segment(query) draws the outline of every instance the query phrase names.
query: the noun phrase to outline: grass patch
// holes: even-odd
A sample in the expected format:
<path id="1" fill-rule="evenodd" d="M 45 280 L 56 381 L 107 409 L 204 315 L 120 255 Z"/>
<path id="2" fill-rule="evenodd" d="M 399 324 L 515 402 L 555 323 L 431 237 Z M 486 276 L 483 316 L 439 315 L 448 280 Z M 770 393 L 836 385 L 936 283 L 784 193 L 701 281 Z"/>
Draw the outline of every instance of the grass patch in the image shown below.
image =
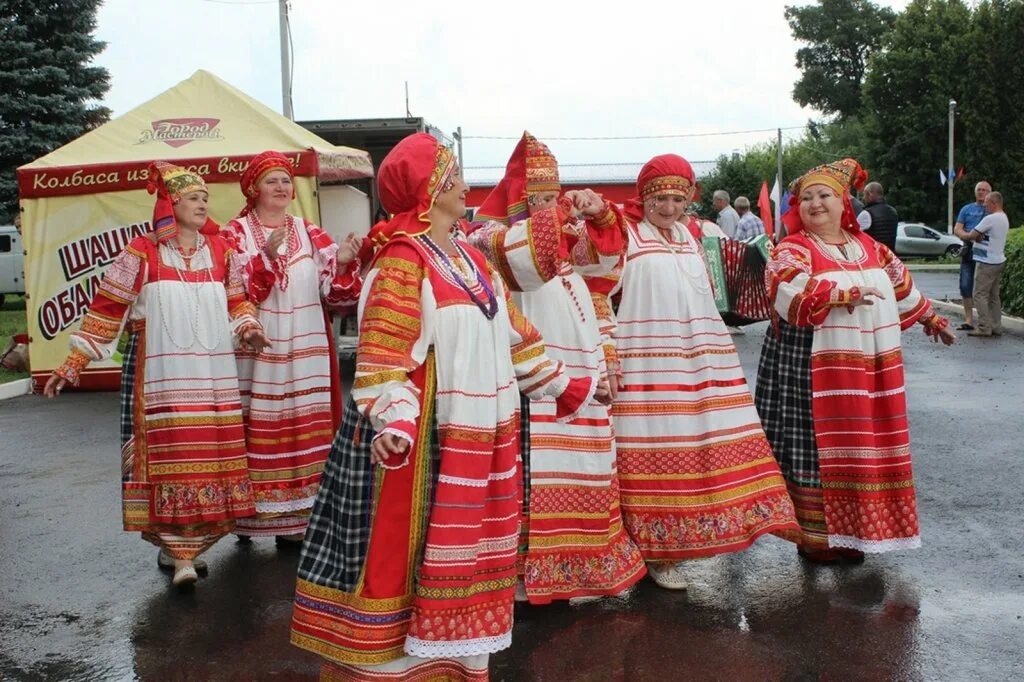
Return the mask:
<path id="1" fill-rule="evenodd" d="M 6 296 L 4 304 L 0 308 L 0 354 L 5 349 L 10 337 L 16 334 L 25 332 L 27 326 L 24 297 L 11 294 Z M 0 367 L 0 383 L 29 377 L 28 372 L 12 372 Z"/>
<path id="2" fill-rule="evenodd" d="M 959 265 L 960 261 L 960 257 L 935 256 L 933 257 L 901 257 L 900 260 L 905 264 L 927 264 L 931 265 L 942 264 L 954 264 Z"/>

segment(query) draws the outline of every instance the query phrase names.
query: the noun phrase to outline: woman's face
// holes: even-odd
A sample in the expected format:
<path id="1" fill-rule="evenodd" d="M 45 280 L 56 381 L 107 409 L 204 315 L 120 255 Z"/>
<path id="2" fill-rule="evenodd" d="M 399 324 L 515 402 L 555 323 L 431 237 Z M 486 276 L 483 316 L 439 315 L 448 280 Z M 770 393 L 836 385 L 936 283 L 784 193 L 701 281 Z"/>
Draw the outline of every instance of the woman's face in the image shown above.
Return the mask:
<path id="1" fill-rule="evenodd" d="M 656 195 L 645 200 L 646 216 L 649 222 L 659 229 L 669 229 L 681 218 L 689 201 L 687 197 L 674 194 L 670 195 Z"/>
<path id="2" fill-rule="evenodd" d="M 799 208 L 801 220 L 806 227 L 814 231 L 819 231 L 839 228 L 843 209 L 842 198 L 836 194 L 834 190 L 826 185 L 817 184 L 804 188 L 801 194 Z"/>
<path id="3" fill-rule="evenodd" d="M 174 204 L 173 208 L 176 220 L 179 225 L 188 229 L 198 230 L 205 225 L 208 215 L 208 196 L 207 192 L 199 190 L 184 195 Z"/>
<path id="4" fill-rule="evenodd" d="M 551 191 L 549 192 L 541 192 L 528 195 L 528 212 L 531 216 L 540 211 L 555 207 L 559 196 L 558 192 Z"/>
<path id="5" fill-rule="evenodd" d="M 274 210 L 281 210 L 286 208 L 292 200 L 293 192 L 293 185 L 291 176 L 283 170 L 277 170 L 267 173 L 258 183 L 259 197 L 257 203 L 258 208 Z"/>
<path id="6" fill-rule="evenodd" d="M 459 218 L 465 214 L 466 208 L 466 199 L 469 189 L 462 177 L 460 168 L 456 167 L 451 174 L 442 190 L 435 199 L 434 206 L 448 215 Z"/>

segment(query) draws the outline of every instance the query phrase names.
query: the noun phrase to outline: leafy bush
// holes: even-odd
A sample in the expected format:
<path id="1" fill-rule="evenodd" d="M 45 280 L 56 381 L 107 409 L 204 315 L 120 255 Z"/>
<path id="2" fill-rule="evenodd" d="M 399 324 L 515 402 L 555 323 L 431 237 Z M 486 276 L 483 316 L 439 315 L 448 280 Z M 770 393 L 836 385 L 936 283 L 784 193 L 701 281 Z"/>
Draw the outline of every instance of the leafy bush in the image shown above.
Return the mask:
<path id="1" fill-rule="evenodd" d="M 1024 226 L 1010 231 L 1006 247 L 1006 265 L 1003 272 L 1001 284 L 1001 296 L 1003 311 L 1008 314 L 1019 317 L 1024 317 Z"/>

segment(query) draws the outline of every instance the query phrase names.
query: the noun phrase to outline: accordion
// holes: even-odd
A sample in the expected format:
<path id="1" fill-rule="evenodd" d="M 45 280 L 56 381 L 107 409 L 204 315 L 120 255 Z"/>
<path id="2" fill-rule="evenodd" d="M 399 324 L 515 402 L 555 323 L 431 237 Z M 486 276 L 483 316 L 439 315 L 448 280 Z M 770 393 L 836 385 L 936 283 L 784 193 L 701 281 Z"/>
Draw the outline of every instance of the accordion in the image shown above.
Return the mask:
<path id="1" fill-rule="evenodd" d="M 766 235 L 760 235 L 747 241 L 737 241 L 730 239 L 705 236 L 702 240 L 715 290 L 716 302 L 726 324 L 732 326 L 740 326 L 770 319 L 772 308 L 765 285 L 765 268 L 772 244 Z"/>

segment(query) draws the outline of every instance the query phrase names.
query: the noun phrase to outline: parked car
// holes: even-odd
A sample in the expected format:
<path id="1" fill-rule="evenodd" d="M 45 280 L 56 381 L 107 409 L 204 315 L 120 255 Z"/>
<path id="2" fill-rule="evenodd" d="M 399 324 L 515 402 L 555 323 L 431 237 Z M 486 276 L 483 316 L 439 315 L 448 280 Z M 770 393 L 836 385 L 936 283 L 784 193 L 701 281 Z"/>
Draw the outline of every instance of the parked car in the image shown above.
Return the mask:
<path id="1" fill-rule="evenodd" d="M 0 225 L 0 305 L 2 305 L 7 294 L 25 294 L 23 271 L 23 248 L 20 235 L 13 225 Z"/>
<path id="2" fill-rule="evenodd" d="M 925 225 L 917 223 L 898 223 L 895 249 L 896 255 L 900 257 L 938 257 L 945 256 L 954 257 L 958 256 L 963 246 L 962 240 L 955 236 L 942 233 Z"/>

